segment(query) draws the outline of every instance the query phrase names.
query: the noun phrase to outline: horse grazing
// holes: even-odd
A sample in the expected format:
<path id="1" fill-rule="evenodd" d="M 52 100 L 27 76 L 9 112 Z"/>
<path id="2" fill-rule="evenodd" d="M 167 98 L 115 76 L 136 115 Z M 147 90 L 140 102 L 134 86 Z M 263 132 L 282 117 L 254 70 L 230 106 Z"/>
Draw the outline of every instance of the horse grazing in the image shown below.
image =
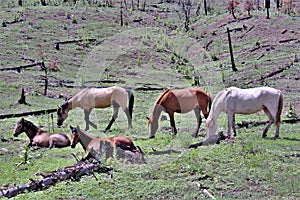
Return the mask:
<path id="1" fill-rule="evenodd" d="M 138 152 L 143 153 L 140 148 L 135 146 L 132 141 L 132 140 L 124 136 L 115 136 L 103 138 L 100 138 L 94 137 L 90 135 L 86 132 L 82 130 L 77 126 L 77 128 L 70 126 L 71 132 L 71 148 L 75 148 L 78 143 L 82 144 L 83 149 L 89 154 L 84 159 L 94 158 L 98 159 L 104 152 L 106 156 L 106 159 L 110 157 L 113 157 L 114 154 L 114 150 L 118 147 L 124 151 Z M 117 153 L 118 155 L 118 150 Z"/>
<path id="2" fill-rule="evenodd" d="M 200 113 L 200 109 L 206 119 L 209 115 L 209 111 L 211 106 L 211 98 L 209 94 L 202 90 L 197 88 L 188 88 L 184 89 L 169 89 L 162 93 L 155 103 L 152 112 L 152 117 L 148 118 L 149 128 L 149 137 L 153 139 L 158 128 L 158 119 L 162 111 L 168 113 L 172 130 L 176 136 L 177 130 L 175 124 L 174 117 L 174 113 L 186 113 L 194 110 L 195 115 L 197 120 L 197 126 L 194 132 L 193 137 L 197 137 L 202 120 Z M 207 110 L 208 107 L 208 112 Z"/>
<path id="3" fill-rule="evenodd" d="M 246 89 L 242 89 L 234 87 L 231 87 L 218 93 L 213 102 L 212 106 L 211 111 L 206 121 L 206 125 L 208 129 L 208 137 L 212 137 L 215 133 L 217 129 L 217 119 L 221 112 L 227 113 L 228 117 L 228 130 L 227 134 L 229 138 L 231 134 L 231 126 L 236 137 L 235 120 L 235 114 L 252 114 L 257 112 L 263 109 L 263 110 L 268 117 L 269 118 L 269 122 L 265 129 L 264 129 L 262 137 L 266 137 L 269 129 L 273 122 L 276 126 L 276 132 L 274 138 L 275 139 L 279 137 L 280 122 L 280 118 L 282 110 L 283 104 L 283 97 L 280 90 L 268 87 L 262 87 Z"/>
<path id="4" fill-rule="evenodd" d="M 134 95 L 130 90 L 126 90 L 117 86 L 112 87 L 104 88 L 87 88 L 82 90 L 75 95 L 71 98 L 66 100 L 62 105 L 58 107 L 57 112 L 57 125 L 61 126 L 66 118 L 68 117 L 68 112 L 73 109 L 79 107 L 83 109 L 85 116 L 86 126 L 85 130 L 89 130 L 89 125 L 91 125 L 95 128 L 98 127 L 89 120 L 89 116 L 93 108 L 105 108 L 113 106 L 113 116 L 105 130 L 106 131 L 110 129 L 112 125 L 115 121 L 118 116 L 119 108 L 121 107 L 127 116 L 128 122 L 129 127 L 132 127 L 132 113 L 134 101 Z"/>
<path id="5" fill-rule="evenodd" d="M 15 127 L 14 134 L 13 134 L 16 138 L 20 133 L 25 132 L 28 137 L 30 140 L 29 146 L 49 147 L 50 149 L 54 147 L 58 148 L 71 146 L 70 145 L 70 141 L 67 135 L 66 135 L 62 133 L 50 133 L 41 129 L 33 124 L 33 123 L 23 118 L 21 118 L 17 123 Z"/>

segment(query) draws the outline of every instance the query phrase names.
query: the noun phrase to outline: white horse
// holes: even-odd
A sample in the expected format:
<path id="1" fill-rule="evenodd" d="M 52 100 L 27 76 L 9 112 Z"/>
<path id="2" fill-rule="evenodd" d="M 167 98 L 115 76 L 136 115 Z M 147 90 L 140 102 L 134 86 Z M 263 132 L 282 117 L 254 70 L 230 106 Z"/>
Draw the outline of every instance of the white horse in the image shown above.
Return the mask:
<path id="1" fill-rule="evenodd" d="M 263 109 L 265 113 L 269 118 L 269 122 L 265 129 L 264 129 L 262 137 L 266 137 L 269 128 L 275 121 L 276 128 L 276 132 L 274 138 L 275 139 L 279 137 L 280 122 L 280 118 L 282 110 L 283 104 L 283 97 L 280 90 L 268 87 L 262 87 L 246 89 L 242 89 L 234 87 L 230 87 L 218 93 L 213 101 L 211 111 L 206 121 L 206 125 L 208 129 L 208 133 L 207 134 L 209 138 L 215 135 L 217 128 L 217 119 L 221 112 L 225 112 L 228 116 L 228 131 L 227 133 L 230 138 L 231 132 L 231 127 L 233 128 L 234 136 L 236 136 L 235 121 L 235 114 L 252 114 L 257 112 Z"/>

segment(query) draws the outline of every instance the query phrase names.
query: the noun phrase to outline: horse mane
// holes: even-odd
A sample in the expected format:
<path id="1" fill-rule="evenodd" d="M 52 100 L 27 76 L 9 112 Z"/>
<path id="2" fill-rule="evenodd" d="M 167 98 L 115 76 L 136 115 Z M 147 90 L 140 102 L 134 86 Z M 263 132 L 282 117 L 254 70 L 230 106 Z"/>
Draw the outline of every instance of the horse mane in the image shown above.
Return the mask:
<path id="1" fill-rule="evenodd" d="M 31 129 L 31 128 L 37 131 L 40 129 L 41 128 L 39 128 L 31 122 L 25 119 L 23 119 L 24 124 Z"/>
<path id="2" fill-rule="evenodd" d="M 212 103 L 210 111 L 213 111 L 215 109 L 216 105 L 220 103 L 220 101 L 224 101 L 224 98 L 226 98 L 228 94 L 229 94 L 231 90 L 230 89 L 232 88 L 225 88 L 216 95 L 213 100 Z M 209 112 L 212 113 L 214 112 Z"/>
<path id="3" fill-rule="evenodd" d="M 162 93 L 156 101 L 155 105 L 157 104 L 161 104 L 160 103 L 164 95 L 170 91 L 172 89 L 167 89 L 166 91 Z"/>

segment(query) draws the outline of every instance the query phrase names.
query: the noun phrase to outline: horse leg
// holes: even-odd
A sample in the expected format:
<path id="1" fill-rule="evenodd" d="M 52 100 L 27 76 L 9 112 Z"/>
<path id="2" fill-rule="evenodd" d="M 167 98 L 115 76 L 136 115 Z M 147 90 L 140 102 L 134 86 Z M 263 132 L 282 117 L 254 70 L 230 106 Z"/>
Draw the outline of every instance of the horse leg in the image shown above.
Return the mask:
<path id="1" fill-rule="evenodd" d="M 228 125 L 227 136 L 230 137 L 231 135 L 231 129 L 233 125 L 233 121 L 234 115 L 233 113 L 228 113 Z"/>
<path id="2" fill-rule="evenodd" d="M 280 123 L 280 119 L 279 121 L 275 122 L 276 127 L 276 131 L 275 134 L 274 139 L 277 139 L 279 136 Z"/>
<path id="3" fill-rule="evenodd" d="M 234 136 L 238 135 L 236 133 L 235 120 L 235 115 L 233 114 L 232 128 L 234 133 Z"/>
<path id="4" fill-rule="evenodd" d="M 270 127 L 274 121 L 274 119 L 271 114 L 267 107 L 264 107 L 263 109 L 265 113 L 268 117 L 269 118 L 269 122 L 265 129 L 264 129 L 262 137 L 265 138 L 267 135 L 267 133 Z"/>
<path id="5" fill-rule="evenodd" d="M 132 117 L 130 116 L 129 109 L 126 107 L 124 110 L 125 113 L 127 117 L 128 121 L 128 127 L 131 128 L 132 128 Z"/>
<path id="6" fill-rule="evenodd" d="M 172 131 L 174 134 L 175 136 L 177 134 L 177 130 L 175 124 L 174 116 L 174 112 L 168 112 L 170 119 L 170 123 L 172 130 Z"/>
<path id="7" fill-rule="evenodd" d="M 91 114 L 92 109 L 87 109 L 89 110 L 84 110 L 85 116 L 86 126 L 85 130 L 89 130 L 89 126 L 90 124 L 93 128 L 97 129 L 97 126 L 89 120 L 90 112 Z"/>
<path id="8" fill-rule="evenodd" d="M 115 121 L 118 116 L 119 109 L 119 105 L 117 103 L 113 102 L 113 115 L 108 125 L 105 130 L 105 132 L 110 129 L 112 125 Z"/>
<path id="9" fill-rule="evenodd" d="M 193 137 L 197 137 L 198 135 L 198 134 L 202 120 L 200 112 L 200 109 L 198 105 L 194 110 L 195 115 L 197 120 L 197 126 L 193 134 Z"/>
<path id="10" fill-rule="evenodd" d="M 49 139 L 49 149 L 52 149 L 55 145 L 53 139 Z"/>

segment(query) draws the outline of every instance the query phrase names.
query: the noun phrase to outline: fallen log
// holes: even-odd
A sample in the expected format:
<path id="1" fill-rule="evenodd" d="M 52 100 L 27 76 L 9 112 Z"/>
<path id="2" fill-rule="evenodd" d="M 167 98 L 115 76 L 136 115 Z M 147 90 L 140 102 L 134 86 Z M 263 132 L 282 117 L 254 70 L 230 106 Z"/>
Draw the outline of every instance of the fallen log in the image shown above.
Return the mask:
<path id="1" fill-rule="evenodd" d="M 292 39 L 280 40 L 279 43 L 285 43 L 298 40 L 299 39 L 294 38 L 296 39 Z"/>
<path id="2" fill-rule="evenodd" d="M 94 173 L 95 172 L 107 173 L 112 169 L 110 168 L 101 166 L 98 162 L 90 162 L 86 163 L 86 162 L 79 161 L 79 162 L 72 166 L 69 166 L 62 169 L 59 169 L 53 172 L 46 174 L 42 174 L 43 178 L 38 179 L 36 180 L 30 179 L 31 182 L 29 183 L 4 190 L 0 191 L 0 197 L 6 197 L 10 198 L 22 193 L 27 192 L 44 190 L 62 181 L 70 179 L 77 180 L 81 177 L 85 175 L 89 175 Z"/>
<path id="3" fill-rule="evenodd" d="M 0 115 L 0 119 L 11 118 L 21 117 L 31 115 L 42 115 L 55 112 L 57 111 L 56 107 L 55 109 L 49 109 L 34 111 L 25 112 L 21 113 L 8 114 Z"/>
<path id="4" fill-rule="evenodd" d="M 67 44 L 78 43 L 86 41 L 89 42 L 94 42 L 97 40 L 95 39 L 77 39 L 79 40 L 74 40 L 60 41 L 56 42 L 55 45 L 56 50 L 60 50 L 60 44 Z"/>
<path id="5" fill-rule="evenodd" d="M 0 71 L 5 71 L 16 70 L 19 74 L 22 68 L 23 69 L 24 69 L 36 66 L 42 66 L 43 64 L 43 62 L 36 62 L 38 63 L 34 63 L 26 65 L 16 66 L 14 67 L 0 68 Z"/>
<path id="6" fill-rule="evenodd" d="M 258 121 L 254 121 L 250 120 L 251 121 L 242 121 L 242 123 L 237 123 L 236 125 L 240 128 L 249 128 L 250 125 L 255 126 L 264 125 L 270 122 L 267 120 Z M 280 122 L 284 123 L 292 124 L 300 122 L 300 118 L 296 118 L 298 119 L 285 119 Z"/>

